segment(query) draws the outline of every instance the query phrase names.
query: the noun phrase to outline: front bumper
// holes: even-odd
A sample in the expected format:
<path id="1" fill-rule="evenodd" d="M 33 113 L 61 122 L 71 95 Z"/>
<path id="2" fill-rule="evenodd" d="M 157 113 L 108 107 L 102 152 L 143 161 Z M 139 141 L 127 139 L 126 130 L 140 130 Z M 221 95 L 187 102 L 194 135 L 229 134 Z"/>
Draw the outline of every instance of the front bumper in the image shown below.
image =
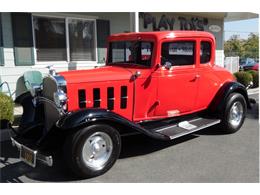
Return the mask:
<path id="1" fill-rule="evenodd" d="M 40 151 L 31 149 L 24 145 L 18 142 L 12 137 L 11 136 L 11 141 L 13 146 L 18 148 L 18 149 L 20 153 L 20 159 L 27 164 L 33 167 L 36 167 L 37 162 L 40 162 L 50 167 L 53 165 L 53 157 L 51 156 L 47 156 L 41 153 Z M 26 160 L 28 158 L 24 158 L 23 152 L 24 150 L 29 151 L 31 155 L 30 158 L 31 159 L 30 161 Z"/>

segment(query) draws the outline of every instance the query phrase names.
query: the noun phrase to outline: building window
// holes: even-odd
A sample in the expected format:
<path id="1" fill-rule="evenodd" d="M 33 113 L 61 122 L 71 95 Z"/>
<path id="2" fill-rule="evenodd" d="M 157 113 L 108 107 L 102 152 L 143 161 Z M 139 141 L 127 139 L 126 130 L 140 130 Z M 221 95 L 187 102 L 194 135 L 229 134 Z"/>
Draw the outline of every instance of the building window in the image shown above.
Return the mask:
<path id="1" fill-rule="evenodd" d="M 203 64 L 210 62 L 211 54 L 211 46 L 210 42 L 206 41 L 202 41 L 201 43 L 200 52 L 200 63 Z"/>
<path id="2" fill-rule="evenodd" d="M 162 44 L 162 48 L 161 55 L 162 55 L 161 60 L 162 65 L 169 64 L 174 65 L 172 66 L 190 65 L 194 65 L 195 63 L 195 42 L 193 41 L 178 41 L 174 42 L 167 42 Z"/>
<path id="3" fill-rule="evenodd" d="M 95 35 L 94 21 L 83 20 L 75 19 L 70 19 L 68 20 L 69 30 L 69 35 L 70 55 L 70 60 L 73 61 L 95 61 L 95 40 L 94 33 Z"/>
<path id="4" fill-rule="evenodd" d="M 35 44 L 37 56 L 37 61 L 63 61 L 67 60 L 66 47 L 65 23 L 65 19 L 55 18 L 38 17 L 34 17 L 34 24 L 35 40 Z"/>
<path id="5" fill-rule="evenodd" d="M 95 20 L 78 19 L 70 18 L 61 18 L 38 16 L 33 16 L 34 27 L 35 47 L 36 49 L 37 61 L 41 62 L 42 61 L 96 61 L 96 45 L 95 24 Z"/>

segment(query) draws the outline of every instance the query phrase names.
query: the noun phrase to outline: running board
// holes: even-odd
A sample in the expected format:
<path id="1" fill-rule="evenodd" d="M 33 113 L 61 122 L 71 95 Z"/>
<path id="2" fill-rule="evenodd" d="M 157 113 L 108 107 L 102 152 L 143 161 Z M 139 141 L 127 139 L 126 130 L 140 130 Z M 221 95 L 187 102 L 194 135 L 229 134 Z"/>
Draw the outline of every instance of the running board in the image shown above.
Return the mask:
<path id="1" fill-rule="evenodd" d="M 213 119 L 201 118 L 197 118 L 191 120 L 183 121 L 173 125 L 157 128 L 153 130 L 154 134 L 161 134 L 167 137 L 172 140 L 173 139 L 198 131 L 217 124 L 221 122 L 221 120 L 219 119 Z"/>

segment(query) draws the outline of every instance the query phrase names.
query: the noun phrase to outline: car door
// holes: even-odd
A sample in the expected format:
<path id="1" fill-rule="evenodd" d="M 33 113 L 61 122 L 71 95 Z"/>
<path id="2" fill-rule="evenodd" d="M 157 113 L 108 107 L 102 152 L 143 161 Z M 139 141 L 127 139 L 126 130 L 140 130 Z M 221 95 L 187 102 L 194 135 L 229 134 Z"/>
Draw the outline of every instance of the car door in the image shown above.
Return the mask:
<path id="1" fill-rule="evenodd" d="M 196 106 L 195 106 L 197 110 L 202 110 L 207 108 L 211 102 L 215 95 L 219 89 L 220 81 L 216 74 L 215 73 L 214 69 L 215 49 L 215 44 L 214 40 L 207 38 L 200 38 L 199 43 L 200 53 L 198 69 L 198 73 L 200 76 L 198 84 L 198 94 L 197 99 Z"/>
<path id="2" fill-rule="evenodd" d="M 196 43 L 196 39 L 176 39 L 172 41 L 163 42 L 161 45 L 161 67 L 157 70 L 158 82 L 158 89 L 157 98 L 159 103 L 157 107 L 155 112 L 156 116 L 165 117 L 170 117 L 182 115 L 194 111 L 194 107 L 197 95 L 198 89 L 198 85 L 199 75 L 197 74 Z"/>

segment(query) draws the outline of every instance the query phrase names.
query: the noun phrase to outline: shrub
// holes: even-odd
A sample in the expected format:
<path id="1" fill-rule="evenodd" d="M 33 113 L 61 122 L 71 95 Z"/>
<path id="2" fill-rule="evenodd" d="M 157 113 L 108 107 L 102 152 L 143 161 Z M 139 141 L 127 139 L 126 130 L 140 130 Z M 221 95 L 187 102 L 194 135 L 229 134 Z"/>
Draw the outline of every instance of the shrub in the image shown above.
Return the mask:
<path id="1" fill-rule="evenodd" d="M 251 74 L 247 72 L 243 71 L 238 72 L 234 73 L 234 75 L 239 83 L 243 84 L 246 88 L 250 83 L 251 82 L 253 81 L 253 78 Z"/>
<path id="2" fill-rule="evenodd" d="M 0 93 L 0 121 L 3 120 L 7 120 L 11 122 L 14 120 L 14 104 L 12 98 L 1 92 Z"/>
<path id="3" fill-rule="evenodd" d="M 250 71 L 246 71 L 251 74 L 253 79 L 253 88 L 255 88 L 259 86 L 259 75 L 258 71 L 252 70 L 248 70 Z"/>

